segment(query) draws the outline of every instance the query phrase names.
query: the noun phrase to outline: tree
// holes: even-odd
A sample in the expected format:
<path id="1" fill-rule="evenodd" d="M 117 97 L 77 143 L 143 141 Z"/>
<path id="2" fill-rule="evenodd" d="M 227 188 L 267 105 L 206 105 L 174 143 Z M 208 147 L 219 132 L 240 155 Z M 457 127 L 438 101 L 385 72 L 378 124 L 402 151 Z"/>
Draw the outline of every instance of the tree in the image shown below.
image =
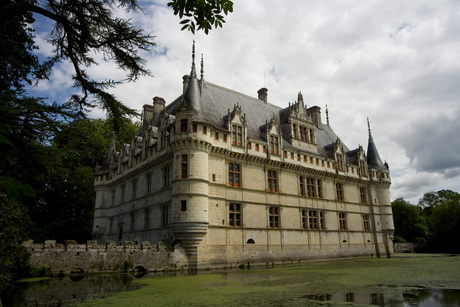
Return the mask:
<path id="1" fill-rule="evenodd" d="M 181 1 L 172 1 L 168 3 L 168 6 L 172 7 L 175 15 L 179 15 L 180 18 L 187 17 L 180 22 L 183 24 L 182 30 L 187 29 L 193 33 L 197 30 L 203 30 L 207 35 L 210 29 L 211 31 L 213 24 L 216 28 L 221 26 L 225 21 L 223 16 L 221 15 L 222 11 L 226 15 L 229 13 L 233 12 L 233 1 L 221 0 L 206 1 L 200 0 L 183 0 Z"/>
<path id="2" fill-rule="evenodd" d="M 70 239 L 80 242 L 84 242 L 92 237 L 92 227 L 95 196 L 94 187 L 94 171 L 97 165 L 101 165 L 105 158 L 109 144 L 112 138 L 112 125 L 110 120 L 94 119 L 81 119 L 62 126 L 60 130 L 52 140 L 50 145 L 44 146 L 43 150 L 48 161 L 34 159 L 46 165 L 46 173 L 40 175 L 36 173 L 35 177 L 40 177 L 40 180 L 33 183 L 37 190 L 37 197 L 33 199 L 26 199 L 33 225 L 31 236 L 33 240 L 41 242 L 47 239 L 55 239 L 60 242 Z M 124 142 L 129 142 L 139 129 L 139 124 L 129 121 L 123 124 L 119 135 L 130 136 L 119 141 Z"/>
<path id="3" fill-rule="evenodd" d="M 403 239 L 408 242 L 426 242 L 428 235 L 428 228 L 426 219 L 421 208 L 414 205 L 406 201 L 402 198 L 398 198 L 392 202 L 392 206 L 393 216 L 395 228 L 395 237 L 399 237 Z"/>
<path id="4" fill-rule="evenodd" d="M 2 48 L 1 75 L 0 80 L 7 87 L 15 87 L 17 95 L 22 88 L 21 81 L 31 82 L 30 73 L 34 79 L 43 79 L 48 77 L 55 63 L 66 61 L 71 62 L 75 73 L 73 77 L 76 87 L 82 90 L 80 95 L 73 95 L 66 107 L 77 109 L 79 115 L 83 115 L 87 109 L 98 106 L 104 109 L 113 120 L 116 130 L 121 123 L 120 119 L 126 116 L 138 115 L 136 111 L 128 107 L 107 90 L 123 81 L 106 79 L 102 81 L 93 79 L 87 72 L 85 68 L 99 64 L 92 56 L 96 53 L 102 55 L 104 59 L 115 62 L 119 68 L 127 72 L 126 81 L 136 81 L 140 76 L 152 74 L 145 66 L 145 61 L 141 56 L 141 52 L 150 52 L 155 45 L 154 37 L 137 28 L 126 19 L 113 16 L 113 11 L 117 8 L 135 12 L 142 10 L 136 0 L 49 0 L 41 2 L 34 0 L 1 0 L 0 4 L 2 21 L 1 41 L 9 42 L 7 48 Z M 175 0 L 168 3 L 180 17 L 193 15 L 195 21 L 190 21 L 189 31 L 195 32 L 195 24 L 207 33 L 214 26 L 221 26 L 224 21 L 221 12 L 227 14 L 233 10 L 233 2 L 226 0 L 207 0 L 195 1 Z M 33 52 L 37 47 L 34 43 L 33 29 L 29 26 L 35 21 L 31 13 L 38 14 L 54 22 L 54 27 L 50 34 L 49 41 L 54 47 L 53 55 L 44 63 L 39 63 L 38 58 Z M 96 98 L 90 101 L 90 96 Z"/>
<path id="5" fill-rule="evenodd" d="M 424 209 L 428 216 L 428 219 L 432 234 L 429 240 L 429 245 L 432 250 L 438 252 L 460 253 L 460 239 L 459 235 L 460 231 L 460 194 L 449 190 L 441 190 L 436 192 L 431 192 L 424 194 L 423 198 L 419 200 L 419 206 L 423 206 Z"/>
<path id="6" fill-rule="evenodd" d="M 19 203 L 9 199 L 5 194 L 0 193 L 0 247 L 0 291 L 7 286 L 13 277 L 11 273 L 16 273 L 22 270 L 23 267 L 27 266 L 28 255 L 26 249 L 20 244 L 27 236 L 26 230 L 29 220 L 25 208 Z"/>

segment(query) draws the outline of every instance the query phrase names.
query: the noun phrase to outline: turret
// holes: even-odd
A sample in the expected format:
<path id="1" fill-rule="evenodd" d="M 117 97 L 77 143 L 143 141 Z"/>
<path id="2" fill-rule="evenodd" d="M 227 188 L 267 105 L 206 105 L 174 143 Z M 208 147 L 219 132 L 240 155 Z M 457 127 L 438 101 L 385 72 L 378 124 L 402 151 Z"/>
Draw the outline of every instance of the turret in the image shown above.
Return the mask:
<path id="1" fill-rule="evenodd" d="M 188 136 L 185 138 L 174 138 L 174 141 L 170 145 L 174 155 L 173 161 L 172 204 L 172 229 L 175 236 L 181 243 L 187 254 L 189 262 L 189 267 L 193 269 L 197 264 L 197 249 L 207 232 L 208 226 L 208 205 L 209 201 L 208 190 L 208 163 L 211 144 L 206 141 L 206 137 L 201 134 L 199 138 L 195 136 Z M 196 111 L 201 108 L 200 99 L 200 91 L 195 69 L 194 56 L 194 47 L 193 45 L 192 60 L 192 67 L 184 97 L 182 108 L 185 107 L 176 113 L 177 119 L 179 119 L 186 114 L 190 114 L 190 109 Z"/>

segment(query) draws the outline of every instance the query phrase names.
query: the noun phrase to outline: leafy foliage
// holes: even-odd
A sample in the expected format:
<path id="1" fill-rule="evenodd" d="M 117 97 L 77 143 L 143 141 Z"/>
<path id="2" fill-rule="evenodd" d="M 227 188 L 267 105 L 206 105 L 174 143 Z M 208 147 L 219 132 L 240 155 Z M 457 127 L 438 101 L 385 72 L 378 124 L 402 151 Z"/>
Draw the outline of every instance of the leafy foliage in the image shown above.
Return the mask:
<path id="1" fill-rule="evenodd" d="M 460 238 L 458 235 L 460 232 L 460 194 L 450 190 L 439 190 L 441 191 L 425 193 L 423 197 L 419 200 L 418 206 L 413 205 L 401 198 L 399 198 L 392 202 L 393 213 L 395 228 L 395 239 L 411 242 L 426 242 L 428 250 L 432 252 L 460 253 Z"/>
<path id="2" fill-rule="evenodd" d="M 26 250 L 21 244 L 27 235 L 26 231 L 29 221 L 26 210 L 21 204 L 10 199 L 4 194 L 0 192 L 0 247 L 0 290 L 8 284 L 14 276 L 14 274 L 22 271 L 24 267 L 27 267 L 28 254 Z"/>
<path id="3" fill-rule="evenodd" d="M 408 202 L 401 198 L 398 198 L 392 202 L 392 207 L 394 220 L 395 230 L 395 237 L 398 236 L 409 242 L 426 242 L 428 234 L 428 228 L 426 219 L 423 213 L 422 209 Z"/>
<path id="4" fill-rule="evenodd" d="M 226 15 L 229 13 L 233 12 L 233 2 L 228 0 L 175 0 L 168 3 L 169 6 L 174 9 L 174 14 L 178 16 L 183 20 L 179 23 L 183 25 L 181 31 L 186 29 L 190 31 L 194 34 L 196 30 L 203 30 L 207 35 L 214 25 L 215 28 L 221 27 L 225 22 L 223 14 Z"/>

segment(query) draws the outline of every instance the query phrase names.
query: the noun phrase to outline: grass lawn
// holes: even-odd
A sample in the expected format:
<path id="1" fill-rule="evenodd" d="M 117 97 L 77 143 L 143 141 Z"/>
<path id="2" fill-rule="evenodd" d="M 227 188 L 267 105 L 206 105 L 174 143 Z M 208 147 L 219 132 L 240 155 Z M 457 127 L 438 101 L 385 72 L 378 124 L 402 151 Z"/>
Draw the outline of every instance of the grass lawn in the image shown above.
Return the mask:
<path id="1" fill-rule="evenodd" d="M 278 267 L 267 269 L 233 270 L 220 273 L 207 272 L 199 275 L 166 277 L 146 277 L 138 280 L 146 286 L 136 291 L 119 293 L 104 299 L 83 303 L 89 306 L 221 306 L 227 305 L 240 306 L 294 306 L 311 304 L 312 296 L 331 295 L 338 293 L 357 293 L 365 295 L 377 294 L 387 297 L 402 297 L 402 293 L 416 289 L 451 289 L 460 290 L 460 256 L 417 254 L 397 254 L 392 258 L 381 258 L 312 262 L 286 267 Z M 326 304 L 343 304 L 344 302 L 334 302 L 333 299 Z"/>

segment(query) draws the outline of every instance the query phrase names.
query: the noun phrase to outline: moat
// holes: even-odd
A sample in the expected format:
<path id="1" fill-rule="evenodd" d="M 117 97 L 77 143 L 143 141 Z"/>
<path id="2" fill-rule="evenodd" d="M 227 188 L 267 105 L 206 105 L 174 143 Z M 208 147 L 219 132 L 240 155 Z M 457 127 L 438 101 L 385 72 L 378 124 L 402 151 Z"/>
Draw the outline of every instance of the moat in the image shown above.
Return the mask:
<path id="1" fill-rule="evenodd" d="M 102 306 L 106 305 L 123 306 L 135 298 L 138 305 L 143 305 L 143 299 L 157 306 L 183 305 L 196 306 L 237 304 L 242 306 L 255 305 L 261 306 L 278 305 L 289 306 L 331 304 L 345 304 L 387 306 L 447 306 L 460 305 L 460 282 L 457 277 L 460 272 L 460 256 L 405 256 L 389 259 L 360 259 L 343 261 L 306 263 L 294 266 L 261 268 L 248 268 L 237 270 L 199 272 L 198 276 L 179 272 L 168 275 L 148 274 L 144 276 L 129 274 L 94 275 L 54 278 L 28 283 L 24 282 L 16 283 L 15 289 L 1 295 L 3 306 L 71 306 L 85 302 L 90 305 Z"/>

